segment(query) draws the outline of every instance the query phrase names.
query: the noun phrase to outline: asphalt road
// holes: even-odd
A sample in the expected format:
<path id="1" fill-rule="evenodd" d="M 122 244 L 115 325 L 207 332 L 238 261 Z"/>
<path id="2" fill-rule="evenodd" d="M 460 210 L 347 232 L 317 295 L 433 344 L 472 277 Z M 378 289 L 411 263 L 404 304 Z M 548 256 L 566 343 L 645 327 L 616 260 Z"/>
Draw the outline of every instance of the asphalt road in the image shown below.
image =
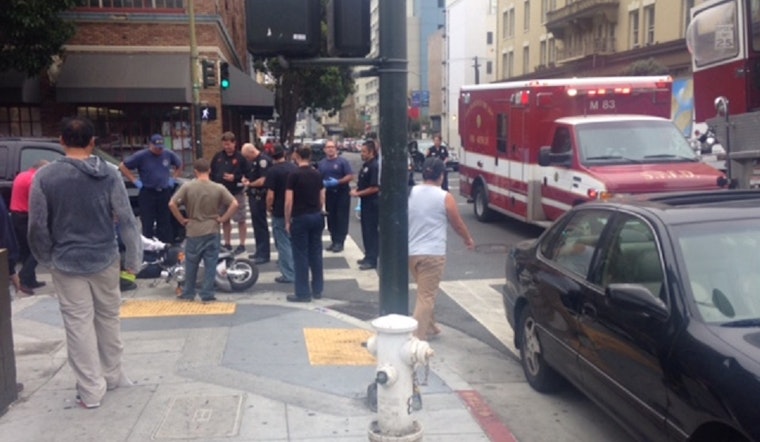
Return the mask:
<path id="1" fill-rule="evenodd" d="M 459 195 L 459 174 L 449 171 L 450 192 L 456 197 L 460 211 L 476 243 L 476 251 L 468 251 L 454 231 L 449 228 L 446 269 L 441 286 L 441 293 L 436 302 L 436 317 L 440 323 L 464 332 L 489 345 L 494 352 L 473 354 L 472 366 L 464 377 L 487 401 L 492 410 L 520 441 L 564 441 L 568 442 L 611 441 L 628 442 L 633 440 L 614 421 L 585 396 L 569 385 L 556 395 L 545 395 L 534 391 L 525 380 L 519 360 L 519 356 L 512 343 L 513 332 L 505 319 L 501 291 L 504 281 L 506 253 L 513 244 L 536 237 L 542 232 L 541 228 L 503 217 L 489 223 L 480 223 L 474 216 L 472 205 Z M 378 306 L 374 301 L 359 300 L 350 304 L 348 313 L 369 319 L 377 316 Z M 355 242 L 361 245 L 361 231 L 359 221 L 353 218 L 349 233 Z M 357 173 L 362 163 L 357 153 L 343 153 Z M 410 290 L 410 313 L 412 309 L 415 293 Z M 421 182 L 421 175 L 416 173 L 416 181 Z"/>

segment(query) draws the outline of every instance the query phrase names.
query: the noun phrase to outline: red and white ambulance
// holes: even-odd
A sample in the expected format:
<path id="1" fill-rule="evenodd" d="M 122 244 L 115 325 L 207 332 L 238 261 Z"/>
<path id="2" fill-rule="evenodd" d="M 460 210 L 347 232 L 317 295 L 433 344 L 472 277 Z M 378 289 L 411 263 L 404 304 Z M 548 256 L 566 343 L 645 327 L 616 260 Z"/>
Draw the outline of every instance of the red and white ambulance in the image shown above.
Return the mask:
<path id="1" fill-rule="evenodd" d="M 460 156 L 460 193 L 474 202 L 475 214 L 480 221 L 487 221 L 496 211 L 530 223 L 547 225 L 579 202 L 615 195 L 672 191 L 716 189 L 725 184 L 724 174 L 701 162 L 684 137 L 670 120 L 672 80 L 669 76 L 646 76 L 641 77 L 606 77 L 520 81 L 462 87 L 459 99 L 459 128 L 463 146 Z"/>

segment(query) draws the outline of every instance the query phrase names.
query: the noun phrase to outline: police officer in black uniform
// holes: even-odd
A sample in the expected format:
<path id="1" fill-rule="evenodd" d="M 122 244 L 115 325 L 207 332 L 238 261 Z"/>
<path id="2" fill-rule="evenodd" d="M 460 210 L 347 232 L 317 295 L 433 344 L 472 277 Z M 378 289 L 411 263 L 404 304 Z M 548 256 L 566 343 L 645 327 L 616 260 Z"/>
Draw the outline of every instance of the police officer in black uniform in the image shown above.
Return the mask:
<path id="1" fill-rule="evenodd" d="M 360 270 L 376 269 L 379 252 L 379 170 L 377 146 L 373 140 L 366 140 L 361 149 L 361 157 L 364 163 L 358 176 L 357 188 L 350 191 L 351 196 L 361 198 L 361 216 L 362 238 L 365 253 L 365 257 L 358 261 Z"/>
<path id="2" fill-rule="evenodd" d="M 426 157 L 436 157 L 442 160 L 444 164 L 448 161 L 448 157 L 449 157 L 447 148 L 441 144 L 442 139 L 440 134 L 436 134 L 433 138 L 434 144 L 430 147 L 429 147 L 427 152 Z M 444 190 L 448 191 L 448 177 L 447 170 L 444 169 L 443 176 L 443 181 L 441 187 Z"/>
<path id="3" fill-rule="evenodd" d="M 266 173 L 273 163 L 272 157 L 249 142 L 242 146 L 241 153 L 249 163 L 249 167 L 243 182 L 247 193 L 255 239 L 255 252 L 249 256 L 257 264 L 262 264 L 270 261 L 270 237 L 267 220 L 266 198 L 267 188 L 265 182 Z"/>

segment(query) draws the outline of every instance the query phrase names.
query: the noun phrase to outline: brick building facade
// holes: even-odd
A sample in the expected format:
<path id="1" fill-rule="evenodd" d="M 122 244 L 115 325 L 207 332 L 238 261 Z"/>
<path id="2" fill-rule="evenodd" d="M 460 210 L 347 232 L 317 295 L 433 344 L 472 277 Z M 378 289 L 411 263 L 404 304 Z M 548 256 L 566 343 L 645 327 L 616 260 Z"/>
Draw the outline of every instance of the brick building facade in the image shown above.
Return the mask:
<path id="1" fill-rule="evenodd" d="M 30 80 L 13 72 L 0 74 L 0 136 L 58 136 L 58 123 L 62 117 L 76 114 L 88 116 L 95 122 L 99 145 L 119 157 L 145 145 L 147 138 L 153 133 L 163 133 L 166 145 L 181 154 L 187 164 L 195 157 L 190 135 L 194 124 L 192 108 L 193 90 L 191 75 L 190 20 L 187 0 L 80 0 L 80 6 L 64 14 L 64 18 L 75 24 L 76 34 L 65 44 L 63 57 L 51 66 L 46 74 Z M 228 130 L 236 134 L 240 144 L 249 140 L 252 118 L 269 119 L 273 109 L 273 94 L 251 78 L 245 31 L 245 2 L 237 0 L 194 0 L 195 28 L 199 60 L 213 60 L 217 69 L 222 61 L 229 64 L 231 86 L 224 91 L 217 85 L 199 90 L 200 105 L 216 108 L 216 120 L 204 120 L 201 125 L 203 155 L 208 158 L 219 149 L 221 133 Z M 200 68 L 197 63 L 198 79 L 202 82 Z"/>

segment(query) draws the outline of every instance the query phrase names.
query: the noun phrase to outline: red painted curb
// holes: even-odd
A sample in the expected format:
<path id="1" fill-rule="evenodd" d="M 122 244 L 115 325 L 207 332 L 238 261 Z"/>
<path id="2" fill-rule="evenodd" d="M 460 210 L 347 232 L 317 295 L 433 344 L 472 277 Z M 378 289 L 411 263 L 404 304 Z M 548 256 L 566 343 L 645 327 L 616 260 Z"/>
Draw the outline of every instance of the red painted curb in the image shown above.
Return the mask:
<path id="1" fill-rule="evenodd" d="M 508 428 L 504 425 L 478 392 L 473 390 L 459 390 L 457 393 L 462 401 L 466 404 L 468 409 L 491 441 L 498 442 L 517 442 L 517 440 Z"/>

